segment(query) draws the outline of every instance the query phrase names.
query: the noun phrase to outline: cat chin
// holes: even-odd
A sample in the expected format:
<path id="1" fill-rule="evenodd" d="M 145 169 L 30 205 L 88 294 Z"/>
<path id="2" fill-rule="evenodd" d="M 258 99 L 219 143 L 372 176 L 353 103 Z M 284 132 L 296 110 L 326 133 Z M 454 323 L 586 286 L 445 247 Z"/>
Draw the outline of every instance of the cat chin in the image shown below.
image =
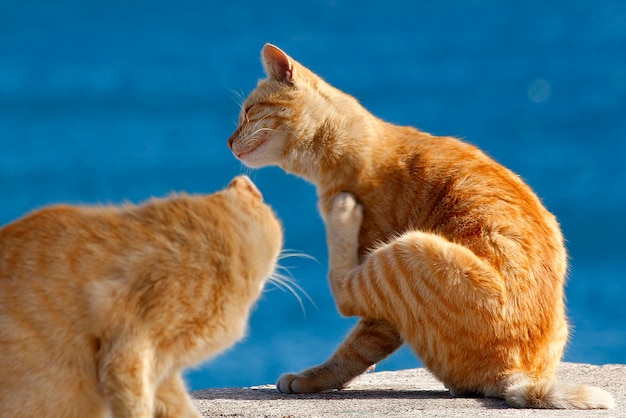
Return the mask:
<path id="1" fill-rule="evenodd" d="M 250 144 L 246 144 L 242 146 L 236 143 L 231 145 L 231 151 L 235 154 L 237 158 L 241 159 L 248 155 L 253 153 L 263 145 L 267 142 L 267 138 L 260 138 L 254 143 Z"/>
<path id="2" fill-rule="evenodd" d="M 274 160 L 271 157 L 271 149 L 268 149 L 268 140 L 263 140 L 258 144 L 254 147 L 248 151 L 243 152 L 238 155 L 236 155 L 238 159 L 248 167 L 253 168 L 258 168 L 276 164 Z"/>
<path id="3" fill-rule="evenodd" d="M 251 150 L 253 151 L 246 152 L 239 155 L 237 157 L 240 161 L 248 167 L 253 168 L 258 168 L 263 167 L 269 165 L 260 156 L 255 154 L 255 150 Z"/>
<path id="4" fill-rule="evenodd" d="M 249 156 L 249 158 L 239 158 L 242 163 L 247 167 L 255 169 L 264 167 L 268 166 L 272 164 L 262 159 L 256 158 L 253 156 Z"/>

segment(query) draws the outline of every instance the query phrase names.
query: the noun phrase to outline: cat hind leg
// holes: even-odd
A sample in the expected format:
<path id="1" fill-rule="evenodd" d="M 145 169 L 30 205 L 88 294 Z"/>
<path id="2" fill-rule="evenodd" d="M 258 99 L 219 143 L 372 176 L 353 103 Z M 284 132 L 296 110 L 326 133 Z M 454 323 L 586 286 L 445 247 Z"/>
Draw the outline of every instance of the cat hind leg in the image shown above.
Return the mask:
<path id="1" fill-rule="evenodd" d="M 360 263 L 358 255 L 358 237 L 362 219 L 362 209 L 351 194 L 343 193 L 336 197 L 326 219 L 330 270 L 328 279 L 339 310 L 343 315 L 363 317 L 359 323 L 329 360 L 323 364 L 300 373 L 281 376 L 277 384 L 278 390 L 285 393 L 305 393 L 341 388 L 372 365 L 396 350 L 405 338 L 428 364 L 442 373 L 434 373 L 444 379 L 450 370 L 442 359 L 461 359 L 466 356 L 462 348 L 476 343 L 474 337 L 479 337 L 492 327 L 477 327 L 479 322 L 498 322 L 502 314 L 506 293 L 502 279 L 497 272 L 468 249 L 436 235 L 417 231 L 411 231 L 372 251 Z M 434 339 L 440 341 L 439 347 L 445 351 L 445 355 L 427 351 L 425 346 Z M 473 385 L 469 387 L 450 382 L 458 391 L 481 390 Z M 462 329 L 467 340 L 459 345 L 455 337 Z M 450 321 L 459 326 L 440 326 Z M 444 344 L 444 339 L 452 342 Z"/>
<path id="2" fill-rule="evenodd" d="M 297 374 L 283 374 L 277 382 L 277 389 L 284 393 L 309 393 L 344 388 L 355 378 L 399 348 L 404 343 L 396 328 L 388 321 L 362 318 L 331 357 L 325 363 Z M 327 232 L 331 256 L 338 255 L 331 261 L 331 271 L 345 270 L 358 263 L 357 251 L 359 230 L 362 220 L 362 209 L 349 193 L 341 193 L 334 200 L 334 209 L 330 212 L 326 221 L 328 227 Z M 343 312 L 340 305 L 339 310 L 346 316 L 350 313 Z"/>
<path id="3" fill-rule="evenodd" d="M 435 308 L 448 316 L 457 311 L 461 320 L 476 320 L 481 318 L 495 320 L 502 315 L 507 296 L 503 279 L 493 267 L 478 257 L 468 248 L 435 234 L 415 230 L 407 232 L 371 251 L 359 263 L 358 254 L 358 236 L 362 218 L 361 208 L 350 194 L 342 193 L 335 200 L 327 218 L 329 262 L 330 266 L 329 280 L 339 311 L 345 315 L 384 319 L 399 326 L 419 316 L 430 307 Z M 473 306 L 474 312 L 463 309 Z"/>
<path id="4" fill-rule="evenodd" d="M 401 338 L 408 342 L 427 367 L 457 394 L 474 393 L 490 394 L 497 390 L 491 383 L 509 360 L 499 348 L 506 338 L 505 319 L 507 294 L 503 278 L 490 264 L 475 255 L 470 249 L 438 235 L 417 230 L 409 231 L 374 249 L 359 261 L 358 254 L 358 237 L 362 215 L 360 208 L 351 195 L 341 194 L 335 200 L 326 218 L 330 269 L 329 280 L 338 308 L 342 314 L 386 321 L 396 328 Z M 484 363 L 486 347 L 493 351 L 487 368 Z M 367 339 L 354 343 L 367 347 Z"/>
<path id="5" fill-rule="evenodd" d="M 399 348 L 403 343 L 402 339 L 393 325 L 385 321 L 366 319 L 361 319 L 334 353 L 326 362 L 297 374 L 290 373 L 281 375 L 277 383 L 277 390 L 283 393 L 312 393 L 333 390 L 337 390 L 347 387 L 352 380 L 365 372 L 377 363 Z"/>

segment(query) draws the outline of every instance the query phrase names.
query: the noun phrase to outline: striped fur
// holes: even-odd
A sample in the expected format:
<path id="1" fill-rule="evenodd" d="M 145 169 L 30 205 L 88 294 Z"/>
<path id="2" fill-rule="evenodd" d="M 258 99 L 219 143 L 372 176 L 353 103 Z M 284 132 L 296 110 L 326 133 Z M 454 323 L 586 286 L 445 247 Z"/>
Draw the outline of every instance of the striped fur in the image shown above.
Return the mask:
<path id="1" fill-rule="evenodd" d="M 273 272 L 282 244 L 282 229 L 271 209 L 263 203 L 261 194 L 247 177 L 234 178 L 227 189 L 208 196 L 177 196 L 148 202 L 140 206 L 104 207 L 54 206 L 37 211 L 0 229 L 0 413 L 1 417 L 199 417 L 189 398 L 180 374 L 182 369 L 200 362 L 226 349 L 243 335 L 251 306 L 259 296 L 264 282 Z"/>
<path id="2" fill-rule="evenodd" d="M 326 222 L 330 265 L 329 279 L 340 313 L 363 318 L 328 361 L 305 372 L 280 376 L 278 390 L 289 393 L 313 392 L 343 387 L 373 364 L 386 357 L 406 341 L 423 362 L 457 397 L 470 395 L 504 397 L 511 406 L 546 408 L 610 408 L 614 399 L 603 390 L 582 385 L 575 387 L 553 382 L 568 334 L 563 290 L 567 266 L 566 253 L 559 225 L 529 187 L 516 175 L 473 146 L 451 137 L 435 137 L 411 127 L 394 126 L 373 116 L 352 97 L 336 89 L 269 43 L 261 52 L 267 76 L 243 103 L 239 124 L 228 143 L 234 154 L 249 167 L 277 165 L 316 184 L 320 211 Z"/>

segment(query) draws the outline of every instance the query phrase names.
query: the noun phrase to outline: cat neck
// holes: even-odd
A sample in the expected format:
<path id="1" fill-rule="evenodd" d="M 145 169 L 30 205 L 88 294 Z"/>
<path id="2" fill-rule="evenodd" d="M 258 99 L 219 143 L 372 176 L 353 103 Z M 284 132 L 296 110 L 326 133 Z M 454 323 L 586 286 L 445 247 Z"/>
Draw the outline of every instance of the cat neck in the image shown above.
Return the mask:
<path id="1" fill-rule="evenodd" d="M 320 90 L 324 84 L 315 86 L 317 93 L 308 100 L 309 104 L 301 116 L 298 139 L 284 151 L 281 167 L 286 171 L 304 178 L 318 187 L 324 189 L 345 183 L 364 175 L 372 168 L 372 154 L 377 154 L 379 145 L 377 138 L 386 124 L 367 111 L 356 99 L 328 85 L 328 89 Z"/>

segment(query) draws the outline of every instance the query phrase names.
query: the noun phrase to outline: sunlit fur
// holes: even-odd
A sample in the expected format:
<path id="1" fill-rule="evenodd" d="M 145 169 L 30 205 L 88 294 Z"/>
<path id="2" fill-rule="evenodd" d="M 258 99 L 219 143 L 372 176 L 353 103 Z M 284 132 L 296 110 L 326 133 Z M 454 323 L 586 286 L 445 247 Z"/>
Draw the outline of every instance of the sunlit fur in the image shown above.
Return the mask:
<path id="1" fill-rule="evenodd" d="M 239 176 L 226 189 L 208 196 L 177 196 L 149 201 L 142 205 L 99 207 L 54 206 L 37 211 L 0 229 L 0 417 L 198 417 L 181 378 L 182 369 L 200 362 L 224 350 L 243 336 L 251 307 L 260 295 L 264 283 L 274 272 L 282 244 L 282 229 L 272 210 L 264 203 L 261 194 L 247 177 Z"/>
<path id="2" fill-rule="evenodd" d="M 290 393 L 313 392 L 346 386 L 351 380 L 407 342 L 429 370 L 449 388 L 452 395 L 504 397 L 511 406 L 546 408 L 608 408 L 614 405 L 611 395 L 596 387 L 556 384 L 554 378 L 568 335 L 563 288 L 567 268 L 566 253 L 558 223 L 528 186 L 516 174 L 495 162 L 476 147 L 454 138 L 433 136 L 411 127 L 394 126 L 373 116 L 352 97 L 333 87 L 269 43 L 263 48 L 262 57 L 267 76 L 243 103 L 239 124 L 228 143 L 235 155 L 250 167 L 277 165 L 316 184 L 320 211 L 326 221 L 330 263 L 329 281 L 340 313 L 361 316 L 361 320 L 327 362 L 298 374 L 281 375 L 277 385 L 280 391 Z"/>

